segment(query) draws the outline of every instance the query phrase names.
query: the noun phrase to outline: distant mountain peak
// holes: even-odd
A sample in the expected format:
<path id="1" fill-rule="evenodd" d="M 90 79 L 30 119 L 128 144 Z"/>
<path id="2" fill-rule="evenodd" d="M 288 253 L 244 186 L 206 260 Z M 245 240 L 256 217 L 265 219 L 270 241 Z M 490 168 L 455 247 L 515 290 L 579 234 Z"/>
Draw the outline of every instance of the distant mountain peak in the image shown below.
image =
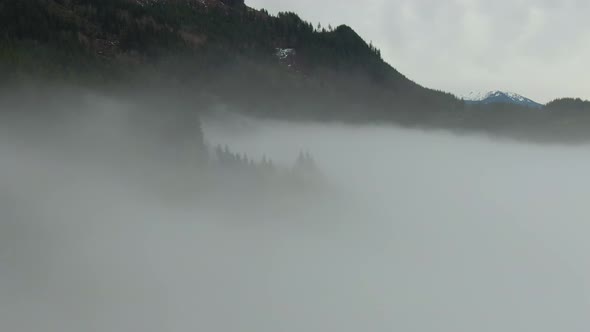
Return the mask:
<path id="1" fill-rule="evenodd" d="M 542 108 L 543 105 L 521 95 L 513 92 L 496 90 L 485 93 L 475 92 L 471 92 L 461 97 L 465 101 L 472 104 L 493 104 L 497 103 L 512 104 L 533 108 Z"/>
<path id="2" fill-rule="evenodd" d="M 472 91 L 467 94 L 463 95 L 458 95 L 458 98 L 462 99 L 466 101 L 480 101 L 486 98 L 486 96 L 490 93 L 485 93 Z"/>

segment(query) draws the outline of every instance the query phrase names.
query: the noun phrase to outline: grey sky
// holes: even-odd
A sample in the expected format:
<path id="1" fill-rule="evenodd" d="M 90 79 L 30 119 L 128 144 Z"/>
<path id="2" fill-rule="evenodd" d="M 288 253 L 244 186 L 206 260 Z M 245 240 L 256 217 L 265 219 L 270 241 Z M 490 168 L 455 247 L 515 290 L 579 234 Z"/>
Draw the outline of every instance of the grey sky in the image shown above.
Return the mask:
<path id="1" fill-rule="evenodd" d="M 590 99 L 590 23 L 587 19 L 590 13 L 590 2 L 586 0 L 368 0 L 361 1 L 336 0 L 246 0 L 249 5 L 256 8 L 265 8 L 274 13 L 287 10 L 297 12 L 305 20 L 326 25 L 346 24 L 351 26 L 368 41 L 372 40 L 382 51 L 385 60 L 406 75 L 422 85 L 459 94 L 465 94 L 471 91 L 506 90 L 516 92 L 541 102 L 546 102 L 558 97 L 574 96 Z"/>

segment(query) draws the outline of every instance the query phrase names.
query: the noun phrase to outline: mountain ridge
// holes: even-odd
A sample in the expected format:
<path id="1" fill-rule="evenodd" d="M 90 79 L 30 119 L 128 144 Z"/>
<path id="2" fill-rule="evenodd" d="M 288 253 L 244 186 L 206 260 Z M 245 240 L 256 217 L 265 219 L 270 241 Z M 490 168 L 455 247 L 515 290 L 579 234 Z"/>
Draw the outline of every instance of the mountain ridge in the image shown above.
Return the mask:
<path id="1" fill-rule="evenodd" d="M 497 90 L 495 90 L 485 93 L 470 92 L 470 93 L 461 97 L 466 103 L 471 104 L 492 104 L 499 103 L 512 104 L 536 109 L 540 109 L 544 107 L 544 105 L 521 95 L 513 92 Z"/>

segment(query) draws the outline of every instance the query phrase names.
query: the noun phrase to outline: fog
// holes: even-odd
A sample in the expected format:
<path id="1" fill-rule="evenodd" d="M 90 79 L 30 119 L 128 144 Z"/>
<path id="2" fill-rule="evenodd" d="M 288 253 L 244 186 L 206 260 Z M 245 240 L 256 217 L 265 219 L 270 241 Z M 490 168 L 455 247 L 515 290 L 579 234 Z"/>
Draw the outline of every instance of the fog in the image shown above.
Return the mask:
<path id="1" fill-rule="evenodd" d="M 506 331 L 588 331 L 590 327 L 590 249 L 587 198 L 590 186 L 588 146 L 553 146 L 496 140 L 483 136 L 456 136 L 444 131 L 419 131 L 386 126 L 321 125 L 255 120 L 226 114 L 203 117 L 203 134 L 210 145 L 223 144 L 255 158 L 266 156 L 285 168 L 292 164 L 300 151 L 311 152 L 323 178 L 296 195 L 271 186 L 264 192 L 217 185 L 221 177 L 175 165 L 178 159 L 168 160 L 170 145 L 149 157 L 138 153 L 149 140 L 121 115 L 138 106 L 102 97 L 88 96 L 82 105 L 89 110 L 60 122 L 56 130 L 38 130 L 45 122 L 23 120 L 11 126 L 4 122 L 0 143 L 0 328 L 4 331 L 108 331 L 221 331 L 343 331 Z"/>

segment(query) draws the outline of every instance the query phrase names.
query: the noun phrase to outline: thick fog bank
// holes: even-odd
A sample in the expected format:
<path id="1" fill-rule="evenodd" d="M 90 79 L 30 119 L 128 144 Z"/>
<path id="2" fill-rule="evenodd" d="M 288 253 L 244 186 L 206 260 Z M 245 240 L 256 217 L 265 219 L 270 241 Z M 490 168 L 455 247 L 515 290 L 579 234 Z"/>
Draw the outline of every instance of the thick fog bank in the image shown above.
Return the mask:
<path id="1" fill-rule="evenodd" d="M 247 120 L 205 120 L 201 126 L 207 143 L 226 145 L 257 160 L 265 155 L 279 165 L 291 165 L 301 150 L 310 152 L 324 177 L 314 191 L 294 196 L 275 185 L 247 190 L 233 182 L 215 186 L 235 172 L 194 171 L 177 163 L 165 149 L 152 150 L 153 144 L 120 116 L 134 107 L 124 103 L 98 100 L 92 117 L 74 121 L 76 130 L 60 130 L 55 139 L 30 139 L 31 132 L 5 131 L 0 147 L 0 329 L 8 331 L 155 331 L 296 331 L 505 331 L 587 331 L 590 327 L 589 249 L 587 196 L 590 188 L 588 147 L 557 147 L 499 142 L 473 136 L 459 137 L 439 132 L 410 131 L 391 127 L 361 127 L 306 125 Z"/>
<path id="2" fill-rule="evenodd" d="M 338 305 L 321 307 L 320 295 L 309 298 L 320 307 L 339 316 L 336 322 L 346 322 L 342 330 L 415 331 L 583 331 L 590 328 L 590 320 L 585 312 L 590 308 L 590 275 L 588 235 L 590 214 L 586 198 L 590 190 L 588 146 L 564 147 L 499 141 L 479 136 L 456 136 L 443 132 L 414 131 L 388 127 L 368 127 L 297 125 L 273 122 L 256 122 L 243 119 L 229 123 L 212 120 L 203 127 L 208 138 L 232 145 L 235 149 L 253 154 L 268 153 L 279 159 L 289 159 L 288 150 L 307 149 L 314 155 L 320 168 L 355 204 L 339 208 L 362 216 L 340 234 L 325 239 L 335 250 L 326 254 L 329 262 L 318 270 L 343 283 L 338 293 L 348 298 Z M 319 285 L 312 290 L 321 294 L 327 285 Z M 335 228 L 343 225 L 338 221 L 334 221 Z"/>

